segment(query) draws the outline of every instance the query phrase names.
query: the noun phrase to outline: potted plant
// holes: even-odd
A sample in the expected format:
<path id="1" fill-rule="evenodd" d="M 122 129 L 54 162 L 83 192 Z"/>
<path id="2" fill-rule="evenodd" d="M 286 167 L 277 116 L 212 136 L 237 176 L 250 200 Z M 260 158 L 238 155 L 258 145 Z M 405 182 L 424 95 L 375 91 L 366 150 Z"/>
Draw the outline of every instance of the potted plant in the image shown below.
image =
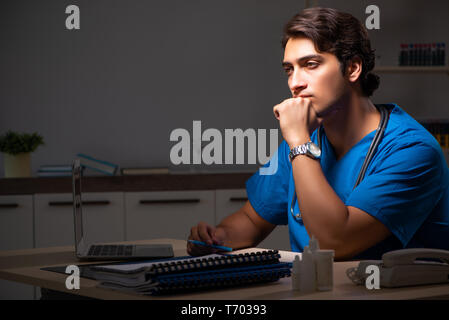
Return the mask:
<path id="1" fill-rule="evenodd" d="M 36 133 L 31 134 L 14 132 L 10 130 L 5 133 L 6 134 L 0 136 L 0 150 L 4 155 L 5 178 L 20 177 L 31 177 L 31 163 L 30 154 L 35 151 L 37 147 L 44 144 L 43 137 Z"/>

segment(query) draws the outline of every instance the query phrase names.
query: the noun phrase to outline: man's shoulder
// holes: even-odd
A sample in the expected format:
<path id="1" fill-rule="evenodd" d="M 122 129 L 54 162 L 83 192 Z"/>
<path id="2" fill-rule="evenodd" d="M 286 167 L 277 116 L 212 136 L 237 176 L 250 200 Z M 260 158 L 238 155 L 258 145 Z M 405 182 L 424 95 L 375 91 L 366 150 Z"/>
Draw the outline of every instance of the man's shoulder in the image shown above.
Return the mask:
<path id="1" fill-rule="evenodd" d="M 429 170 L 438 174 L 445 180 L 449 180 L 449 173 L 444 155 L 438 142 L 433 135 L 416 120 L 398 106 L 396 105 L 391 109 L 390 119 L 385 133 L 375 157 L 379 169 L 388 167 L 392 169 L 397 168 L 407 169 L 414 168 L 421 171 Z"/>
<path id="2" fill-rule="evenodd" d="M 436 151 L 440 151 L 440 147 L 438 142 L 432 134 L 426 129 L 415 119 L 396 104 L 388 104 L 391 109 L 390 118 L 384 135 L 384 139 L 387 144 L 395 148 L 414 147 L 418 148 L 427 147 L 435 150 Z"/>

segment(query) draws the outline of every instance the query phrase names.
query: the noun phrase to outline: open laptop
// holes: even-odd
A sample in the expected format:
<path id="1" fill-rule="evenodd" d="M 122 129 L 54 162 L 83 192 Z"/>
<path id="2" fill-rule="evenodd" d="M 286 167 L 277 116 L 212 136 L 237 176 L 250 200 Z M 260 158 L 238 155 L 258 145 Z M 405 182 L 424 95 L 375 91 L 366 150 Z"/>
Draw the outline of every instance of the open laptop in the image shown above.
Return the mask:
<path id="1" fill-rule="evenodd" d="M 174 256 L 173 249 L 171 244 L 133 245 L 129 244 L 125 245 L 121 244 L 90 244 L 85 242 L 86 238 L 83 229 L 82 201 L 81 194 L 81 188 L 82 168 L 79 159 L 75 159 L 72 168 L 72 181 L 73 203 L 74 220 L 75 242 L 76 257 L 81 260 L 113 260 L 132 259 L 155 258 L 168 258 Z"/>

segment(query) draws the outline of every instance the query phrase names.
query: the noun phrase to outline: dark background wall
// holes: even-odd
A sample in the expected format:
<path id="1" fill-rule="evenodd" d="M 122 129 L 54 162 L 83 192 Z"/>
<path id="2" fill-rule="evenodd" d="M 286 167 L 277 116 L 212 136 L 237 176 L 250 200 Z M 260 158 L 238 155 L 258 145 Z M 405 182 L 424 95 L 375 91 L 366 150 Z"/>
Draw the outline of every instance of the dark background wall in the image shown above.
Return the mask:
<path id="1" fill-rule="evenodd" d="M 280 43 L 284 22 L 304 7 L 304 1 L 234 0 L 186 0 L 122 1 L 100 0 L 91 1 L 10 0 L 2 2 L 0 18 L 0 133 L 10 129 L 29 132 L 37 131 L 44 136 L 46 144 L 32 155 L 33 173 L 43 164 L 69 164 L 78 151 L 125 166 L 169 166 L 170 132 L 178 127 L 192 131 L 192 120 L 201 120 L 203 128 L 255 128 L 279 128 L 271 107 L 290 96 L 281 66 L 283 52 Z M 381 12 L 381 29 L 369 31 L 381 65 L 396 65 L 400 43 L 423 42 L 449 42 L 449 2 L 445 0 L 413 1 L 329 1 L 319 1 L 319 5 L 333 7 L 350 12 L 365 22 L 365 8 L 370 4 L 379 5 Z M 449 74 L 381 74 L 381 87 L 373 98 L 374 103 L 395 102 L 417 118 L 447 118 Z M 65 29 L 66 7 L 70 4 L 77 4 L 81 12 L 81 30 L 72 31 Z M 0 157 L 0 178 L 3 174 L 2 156 Z"/>

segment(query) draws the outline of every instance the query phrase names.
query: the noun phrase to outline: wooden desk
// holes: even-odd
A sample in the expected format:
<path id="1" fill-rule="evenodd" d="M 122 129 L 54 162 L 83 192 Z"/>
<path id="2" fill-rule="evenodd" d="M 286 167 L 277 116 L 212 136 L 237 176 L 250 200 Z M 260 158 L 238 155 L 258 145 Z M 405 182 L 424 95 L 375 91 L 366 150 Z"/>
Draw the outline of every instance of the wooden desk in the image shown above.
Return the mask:
<path id="1" fill-rule="evenodd" d="M 345 272 L 349 268 L 357 265 L 357 262 L 335 262 L 334 267 L 334 291 L 312 293 L 305 295 L 291 290 L 291 278 L 283 278 L 276 282 L 240 288 L 231 288 L 220 290 L 211 290 L 195 293 L 173 295 L 161 297 L 150 297 L 97 288 L 98 281 L 81 278 L 79 290 L 69 290 L 64 286 L 67 275 L 41 270 L 43 267 L 74 264 L 79 265 L 86 264 L 76 260 L 73 247 L 54 247 L 52 248 L 6 251 L 0 252 L 0 278 L 32 285 L 62 292 L 100 299 L 132 299 L 197 300 L 236 300 L 240 299 L 253 300 L 309 299 L 353 300 L 368 299 L 449 299 L 449 285 L 435 285 L 392 289 L 382 288 L 378 290 L 369 290 L 362 286 L 356 286 L 348 279 Z M 186 255 L 186 240 L 157 239 L 156 240 L 138 241 L 132 241 L 139 244 L 157 243 L 172 243 L 174 248 L 175 256 L 181 256 Z"/>

